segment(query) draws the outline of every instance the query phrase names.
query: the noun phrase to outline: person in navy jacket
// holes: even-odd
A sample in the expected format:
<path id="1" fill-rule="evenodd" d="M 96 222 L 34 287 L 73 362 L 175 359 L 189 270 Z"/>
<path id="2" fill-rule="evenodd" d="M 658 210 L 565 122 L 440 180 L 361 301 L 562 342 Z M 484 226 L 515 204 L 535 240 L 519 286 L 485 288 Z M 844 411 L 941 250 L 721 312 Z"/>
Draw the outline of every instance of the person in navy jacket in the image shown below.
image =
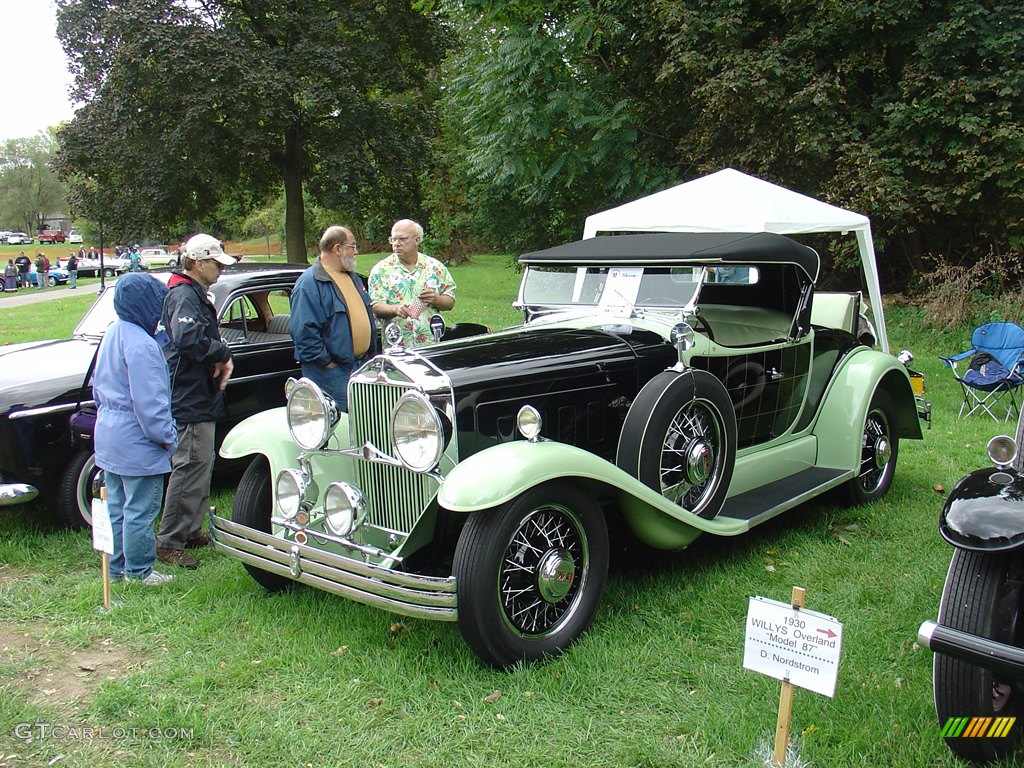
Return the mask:
<path id="1" fill-rule="evenodd" d="M 358 250 L 354 237 L 348 228 L 334 224 L 325 230 L 319 244 L 319 258 L 297 279 L 290 301 L 290 332 L 303 376 L 311 380 L 333 399 L 340 410 L 347 412 L 347 384 L 352 371 L 359 363 L 377 352 L 376 322 L 370 306 L 370 300 L 362 280 L 354 269 Z"/>

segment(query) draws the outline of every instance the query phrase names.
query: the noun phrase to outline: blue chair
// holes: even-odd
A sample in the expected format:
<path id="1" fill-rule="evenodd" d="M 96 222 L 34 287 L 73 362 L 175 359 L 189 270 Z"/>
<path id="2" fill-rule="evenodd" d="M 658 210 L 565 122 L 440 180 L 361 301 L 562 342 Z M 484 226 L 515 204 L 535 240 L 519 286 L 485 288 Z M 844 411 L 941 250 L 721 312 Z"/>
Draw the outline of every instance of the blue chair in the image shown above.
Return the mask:
<path id="1" fill-rule="evenodd" d="M 963 400 L 958 416 L 970 416 L 980 410 L 990 415 L 994 420 L 999 421 L 993 408 L 1008 400 L 1005 421 L 1015 412 L 1020 412 L 1014 393 L 1024 382 L 1021 370 L 1024 359 L 1024 328 L 1010 321 L 984 324 L 973 331 L 971 342 L 972 348 L 957 355 L 940 357 L 960 384 L 963 392 Z M 968 360 L 967 369 L 961 373 L 958 366 Z"/>

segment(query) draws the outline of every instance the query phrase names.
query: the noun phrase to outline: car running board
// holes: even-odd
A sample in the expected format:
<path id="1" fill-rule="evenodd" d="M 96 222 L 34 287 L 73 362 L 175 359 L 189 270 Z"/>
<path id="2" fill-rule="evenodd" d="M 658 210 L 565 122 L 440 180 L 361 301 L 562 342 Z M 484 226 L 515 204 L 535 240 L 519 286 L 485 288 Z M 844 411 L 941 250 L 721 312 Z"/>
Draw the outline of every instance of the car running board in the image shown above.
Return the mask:
<path id="1" fill-rule="evenodd" d="M 747 521 L 750 528 L 766 521 L 806 501 L 846 482 L 856 476 L 853 470 L 814 467 L 802 471 L 788 478 L 757 488 L 727 499 L 718 517 L 726 517 Z"/>

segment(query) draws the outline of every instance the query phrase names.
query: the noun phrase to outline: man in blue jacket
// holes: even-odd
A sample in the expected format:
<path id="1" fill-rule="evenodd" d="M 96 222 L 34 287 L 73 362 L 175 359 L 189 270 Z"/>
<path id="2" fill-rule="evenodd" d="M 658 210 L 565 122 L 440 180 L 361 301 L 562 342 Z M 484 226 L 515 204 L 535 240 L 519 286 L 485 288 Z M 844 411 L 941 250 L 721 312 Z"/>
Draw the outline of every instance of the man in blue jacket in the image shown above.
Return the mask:
<path id="1" fill-rule="evenodd" d="M 156 554 L 153 527 L 161 505 L 164 475 L 170 470 L 177 438 L 171 415 L 168 370 L 156 333 L 167 288 L 159 281 L 146 275 L 126 275 L 117 282 L 113 304 L 119 319 L 107 329 L 99 348 L 93 382 L 93 392 L 97 407 L 97 420 L 94 434 L 96 463 L 104 472 L 113 537 L 113 553 L 110 563 L 111 578 L 140 580 L 145 586 L 157 586 L 171 580 L 171 576 L 153 571 Z"/>
<path id="2" fill-rule="evenodd" d="M 319 243 L 319 257 L 297 280 L 290 299 L 290 331 L 303 376 L 314 382 L 333 399 L 340 410 L 347 412 L 347 384 L 352 370 L 363 360 L 377 352 L 377 334 L 369 297 L 361 279 L 355 271 L 357 248 L 354 237 L 348 228 L 336 225 L 326 228 Z"/>
<path id="3" fill-rule="evenodd" d="M 172 387 L 172 408 L 178 431 L 178 448 L 172 460 L 172 470 L 157 538 L 157 555 L 162 562 L 192 569 L 199 567 L 199 561 L 185 549 L 209 544 L 209 536 L 201 530 L 209 505 L 210 484 L 214 458 L 215 423 L 225 412 L 223 393 L 233 369 L 229 346 L 220 338 L 216 310 L 207 295 L 208 288 L 217 281 L 224 267 L 236 263 L 234 258 L 225 254 L 219 241 L 207 234 L 197 234 L 187 242 L 181 261 L 181 271 L 176 270 L 168 282 L 169 290 L 163 306 L 162 322 L 171 340 L 165 349 Z"/>

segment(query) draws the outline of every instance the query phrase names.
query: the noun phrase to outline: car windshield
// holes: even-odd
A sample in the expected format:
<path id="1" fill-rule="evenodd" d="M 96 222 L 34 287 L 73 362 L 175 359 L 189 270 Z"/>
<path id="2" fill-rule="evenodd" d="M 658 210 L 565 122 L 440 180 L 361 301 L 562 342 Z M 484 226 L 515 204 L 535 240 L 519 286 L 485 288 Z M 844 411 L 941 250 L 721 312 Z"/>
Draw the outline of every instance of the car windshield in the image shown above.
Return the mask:
<path id="1" fill-rule="evenodd" d="M 684 307 L 694 302 L 700 282 L 713 279 L 704 266 L 648 267 L 605 267 L 539 266 L 533 265 L 528 268 L 523 280 L 521 292 L 522 303 L 526 306 L 538 307 L 567 306 L 636 307 Z"/>
<path id="2" fill-rule="evenodd" d="M 114 293 L 113 286 L 111 283 L 97 299 L 79 323 L 75 330 L 75 335 L 102 336 L 109 325 L 117 319 L 113 303 Z"/>

